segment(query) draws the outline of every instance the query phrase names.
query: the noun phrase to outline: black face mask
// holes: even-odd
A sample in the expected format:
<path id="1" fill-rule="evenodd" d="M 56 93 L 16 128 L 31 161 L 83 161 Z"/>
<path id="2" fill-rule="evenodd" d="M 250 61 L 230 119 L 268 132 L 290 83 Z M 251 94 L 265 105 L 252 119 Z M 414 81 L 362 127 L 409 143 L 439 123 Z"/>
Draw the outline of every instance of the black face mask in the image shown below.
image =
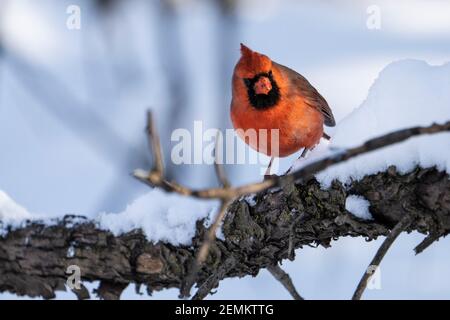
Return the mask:
<path id="1" fill-rule="evenodd" d="M 274 82 L 272 71 L 267 72 L 269 73 L 261 73 L 252 78 L 245 78 L 244 82 L 247 88 L 248 96 L 251 105 L 257 109 L 266 109 L 276 105 L 280 98 L 279 88 L 275 81 Z M 272 88 L 267 94 L 256 94 L 254 88 L 255 83 L 259 80 L 260 77 L 266 77 L 270 80 Z"/>

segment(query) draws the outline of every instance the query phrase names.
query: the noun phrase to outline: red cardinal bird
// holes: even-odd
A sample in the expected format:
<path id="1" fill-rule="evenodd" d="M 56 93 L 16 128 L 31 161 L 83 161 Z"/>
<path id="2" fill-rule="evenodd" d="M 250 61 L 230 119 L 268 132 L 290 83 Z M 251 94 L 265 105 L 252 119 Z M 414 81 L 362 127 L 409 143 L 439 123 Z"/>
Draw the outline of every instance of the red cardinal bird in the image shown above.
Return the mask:
<path id="1" fill-rule="evenodd" d="M 302 75 L 291 69 L 275 62 L 265 55 L 255 52 L 241 43 L 241 57 L 234 70 L 232 86 L 231 118 L 235 129 L 242 129 L 237 131 L 238 135 L 255 150 L 265 153 L 273 158 L 277 156 L 284 157 L 292 154 L 304 147 L 303 156 L 318 143 L 322 136 L 328 137 L 323 131 L 323 125 L 334 126 L 335 122 L 332 112 L 326 101 L 318 92 Z M 271 129 L 279 129 L 278 148 L 272 148 Z M 244 133 L 250 129 L 256 130 L 257 139 L 251 139 L 249 134 Z M 266 129 L 267 136 L 262 136 L 259 129 Z M 270 172 L 270 162 L 268 170 Z"/>

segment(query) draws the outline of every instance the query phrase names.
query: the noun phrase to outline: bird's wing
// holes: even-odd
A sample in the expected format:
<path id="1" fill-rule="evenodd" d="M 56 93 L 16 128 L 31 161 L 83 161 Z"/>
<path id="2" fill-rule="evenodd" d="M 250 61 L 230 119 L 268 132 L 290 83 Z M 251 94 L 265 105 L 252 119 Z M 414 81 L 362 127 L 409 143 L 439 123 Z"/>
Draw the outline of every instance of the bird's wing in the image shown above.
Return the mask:
<path id="1" fill-rule="evenodd" d="M 281 69 L 283 69 L 288 76 L 295 87 L 299 89 L 307 104 L 312 107 L 316 109 L 324 115 L 324 121 L 325 125 L 331 127 L 335 126 L 335 120 L 332 112 L 327 102 L 317 90 L 311 85 L 307 79 L 300 74 L 293 70 L 285 66 L 272 62 Z"/>

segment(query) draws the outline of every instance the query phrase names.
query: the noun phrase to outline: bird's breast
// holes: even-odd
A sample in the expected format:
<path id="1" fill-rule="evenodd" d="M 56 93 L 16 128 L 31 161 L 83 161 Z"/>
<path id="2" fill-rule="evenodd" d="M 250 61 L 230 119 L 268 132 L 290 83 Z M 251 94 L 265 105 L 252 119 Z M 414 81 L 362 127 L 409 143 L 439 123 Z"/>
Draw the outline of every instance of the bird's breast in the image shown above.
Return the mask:
<path id="1" fill-rule="evenodd" d="M 323 116 L 316 110 L 307 105 L 300 96 L 282 97 L 276 105 L 270 108 L 261 110 L 251 106 L 245 97 L 233 95 L 231 107 L 231 116 L 232 122 L 239 136 L 252 148 L 267 155 L 284 157 L 296 152 L 304 147 L 311 148 L 317 144 L 322 136 L 323 132 Z M 256 139 L 251 139 L 252 136 L 251 131 L 256 133 Z"/>

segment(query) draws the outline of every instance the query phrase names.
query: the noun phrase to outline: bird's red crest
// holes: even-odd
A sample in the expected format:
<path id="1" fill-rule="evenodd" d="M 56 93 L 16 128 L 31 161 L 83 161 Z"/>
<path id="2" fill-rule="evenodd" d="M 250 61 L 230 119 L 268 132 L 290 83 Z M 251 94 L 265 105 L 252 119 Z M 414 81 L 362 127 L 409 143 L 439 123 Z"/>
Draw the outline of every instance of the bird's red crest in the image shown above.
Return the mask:
<path id="1" fill-rule="evenodd" d="M 236 67 L 236 73 L 238 77 L 245 78 L 251 78 L 260 73 L 265 73 L 270 71 L 272 66 L 272 61 L 267 56 L 251 50 L 251 49 L 241 43 L 241 58 L 238 63 Z"/>

